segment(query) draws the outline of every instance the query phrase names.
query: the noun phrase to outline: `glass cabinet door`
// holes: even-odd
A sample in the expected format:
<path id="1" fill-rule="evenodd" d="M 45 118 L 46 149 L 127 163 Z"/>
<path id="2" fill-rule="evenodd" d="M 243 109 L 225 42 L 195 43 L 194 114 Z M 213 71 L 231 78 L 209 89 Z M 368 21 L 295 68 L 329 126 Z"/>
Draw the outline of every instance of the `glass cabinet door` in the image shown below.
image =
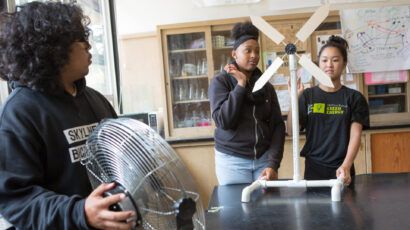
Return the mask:
<path id="1" fill-rule="evenodd" d="M 363 79 L 363 88 L 364 94 L 368 100 L 371 126 L 379 126 L 408 124 L 410 121 L 410 96 L 409 92 L 410 88 L 409 73 L 407 69 L 402 71 L 383 72 L 373 73 L 365 73 Z"/>
<path id="2" fill-rule="evenodd" d="M 213 28 L 212 35 L 212 49 L 214 68 L 214 75 L 222 71 L 225 65 L 233 61 L 232 55 L 233 43 L 234 42 L 230 37 L 230 31 L 232 27 L 232 25 L 228 25 L 230 26 L 225 26 L 221 28 L 215 27 L 217 28 Z"/>
<path id="3" fill-rule="evenodd" d="M 170 80 L 170 92 L 172 108 L 172 127 L 175 129 L 179 128 L 202 127 L 211 126 L 211 122 L 210 107 L 208 97 L 208 87 L 209 83 L 208 72 L 208 64 L 205 32 L 192 32 L 194 33 L 175 34 L 167 35 L 168 67 L 167 74 Z"/>
<path id="4" fill-rule="evenodd" d="M 399 113 L 408 112 L 407 104 L 406 83 L 395 83 L 391 84 L 369 85 L 367 89 L 368 94 L 369 106 L 370 114 Z"/>

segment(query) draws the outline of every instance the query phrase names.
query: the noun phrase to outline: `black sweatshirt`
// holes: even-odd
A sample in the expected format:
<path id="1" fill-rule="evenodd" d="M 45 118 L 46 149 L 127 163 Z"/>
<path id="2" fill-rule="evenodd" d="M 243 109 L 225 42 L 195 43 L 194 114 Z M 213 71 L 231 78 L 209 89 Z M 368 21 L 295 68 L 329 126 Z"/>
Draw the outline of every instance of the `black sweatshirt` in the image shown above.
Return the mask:
<path id="1" fill-rule="evenodd" d="M 88 229 L 84 209 L 84 198 L 89 195 L 92 190 L 85 167 L 80 163 L 80 159 L 85 150 L 85 141 L 97 124 L 104 118 L 116 117 L 115 112 L 107 100 L 100 94 L 94 90 L 85 86 L 85 79 L 77 82 L 78 94 L 74 97 L 64 92 L 52 94 L 44 93 L 22 86 L 15 88 L 3 106 L 0 113 L 0 213 L 18 229 Z"/>
<path id="2" fill-rule="evenodd" d="M 301 128 L 306 128 L 306 142 L 300 154 L 309 158 L 319 165 L 336 169 L 342 164 L 347 154 L 350 138 L 350 133 L 352 122 L 360 123 L 364 129 L 369 127 L 369 109 L 365 97 L 359 92 L 343 85 L 337 92 L 325 92 L 318 86 L 310 88 L 306 89 L 299 98 L 299 117 Z"/>
<path id="3" fill-rule="evenodd" d="M 250 81 L 245 88 L 238 85 L 235 78 L 224 71 L 215 76 L 212 81 L 209 88 L 209 96 L 213 119 L 216 125 L 215 135 L 214 136 L 216 149 L 221 152 L 239 157 L 252 159 L 261 157 L 265 152 L 269 154 L 268 158 L 270 162 L 269 166 L 277 171 L 283 156 L 283 152 L 285 136 L 285 126 L 282 117 L 276 93 L 272 85 L 268 83 L 261 89 L 255 93 L 251 93 L 253 86 L 256 81 L 262 74 L 260 70 L 256 69 L 251 76 Z"/>

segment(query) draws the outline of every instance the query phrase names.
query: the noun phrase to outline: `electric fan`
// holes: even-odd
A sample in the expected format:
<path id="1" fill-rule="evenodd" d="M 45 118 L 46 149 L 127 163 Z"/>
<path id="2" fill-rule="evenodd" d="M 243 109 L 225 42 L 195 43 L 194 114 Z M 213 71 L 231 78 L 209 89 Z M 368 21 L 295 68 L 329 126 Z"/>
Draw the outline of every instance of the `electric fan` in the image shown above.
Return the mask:
<path id="1" fill-rule="evenodd" d="M 108 183 L 115 182 L 117 186 L 106 194 L 126 193 L 126 197 L 123 201 L 109 208 L 113 210 L 135 210 L 138 214 L 137 222 L 140 228 L 147 229 L 205 229 L 204 214 L 199 194 L 196 190 L 194 182 L 187 169 L 178 156 L 165 140 L 160 137 L 156 132 L 142 122 L 128 118 L 120 118 L 116 119 L 108 119 L 99 124 L 87 140 L 87 151 L 81 162 L 86 166 L 93 189 L 102 183 Z"/>
<path id="2" fill-rule="evenodd" d="M 258 188 L 275 187 L 331 187 L 331 195 L 332 201 L 341 201 L 341 191 L 343 188 L 342 178 L 327 180 L 315 180 L 309 181 L 300 179 L 299 160 L 299 122 L 297 84 L 297 78 L 296 45 L 293 43 L 286 44 L 283 41 L 285 37 L 262 18 L 257 16 L 251 16 L 252 23 L 267 36 L 277 44 L 284 44 L 285 46 L 285 51 L 289 58 L 289 67 L 291 86 L 292 129 L 293 155 L 293 166 L 294 171 L 293 180 L 281 181 L 274 181 L 258 180 L 243 189 L 241 200 L 243 202 L 249 202 L 251 193 Z M 311 34 L 329 14 L 329 4 L 325 4 L 316 10 L 314 14 L 309 19 L 296 34 L 299 41 L 304 42 Z M 334 87 L 330 78 L 318 67 L 311 61 L 306 56 L 302 55 L 299 59 L 298 63 L 302 66 L 322 84 L 329 87 Z M 254 92 L 262 88 L 279 68 L 283 63 L 283 59 L 278 56 L 264 73 L 257 81 L 253 89 Z"/>

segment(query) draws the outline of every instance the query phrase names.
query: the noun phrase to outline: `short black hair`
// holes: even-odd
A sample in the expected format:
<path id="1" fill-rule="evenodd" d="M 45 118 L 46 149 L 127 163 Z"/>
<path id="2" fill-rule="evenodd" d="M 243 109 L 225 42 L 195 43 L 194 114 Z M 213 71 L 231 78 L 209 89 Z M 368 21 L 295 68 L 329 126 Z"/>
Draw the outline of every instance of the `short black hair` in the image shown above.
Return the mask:
<path id="1" fill-rule="evenodd" d="M 331 35 L 325 44 L 325 45 L 322 46 L 319 52 L 318 58 L 319 56 L 319 59 L 321 55 L 323 50 L 328 47 L 333 47 L 337 48 L 340 52 L 344 61 L 344 63 L 347 63 L 347 52 L 349 48 L 348 42 L 346 40 L 339 36 Z"/>
<path id="2" fill-rule="evenodd" d="M 11 13 L 2 12 L 1 16 L 0 51 L 0 77 L 5 80 L 11 82 L 16 82 L 36 90 L 48 92 L 57 90 L 62 88 L 60 76 L 62 68 L 68 63 L 71 44 L 77 41 L 88 42 L 89 30 L 87 27 L 90 22 L 89 18 L 83 14 L 82 9 L 73 4 L 66 4 L 58 2 L 31 2 L 15 8 L 17 12 Z"/>

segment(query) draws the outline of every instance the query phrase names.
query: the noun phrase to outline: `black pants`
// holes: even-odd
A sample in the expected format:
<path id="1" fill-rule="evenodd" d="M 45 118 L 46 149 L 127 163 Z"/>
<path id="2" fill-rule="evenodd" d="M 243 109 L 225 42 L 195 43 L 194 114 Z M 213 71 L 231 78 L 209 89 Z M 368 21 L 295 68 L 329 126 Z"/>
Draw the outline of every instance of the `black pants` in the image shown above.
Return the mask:
<path id="1" fill-rule="evenodd" d="M 336 179 L 336 172 L 337 168 L 328 167 L 318 164 L 313 160 L 306 157 L 305 160 L 305 166 L 304 179 L 307 180 L 321 180 Z M 354 188 L 355 169 L 354 166 L 353 164 L 350 170 L 351 180 L 351 184 L 347 187 Z"/>

